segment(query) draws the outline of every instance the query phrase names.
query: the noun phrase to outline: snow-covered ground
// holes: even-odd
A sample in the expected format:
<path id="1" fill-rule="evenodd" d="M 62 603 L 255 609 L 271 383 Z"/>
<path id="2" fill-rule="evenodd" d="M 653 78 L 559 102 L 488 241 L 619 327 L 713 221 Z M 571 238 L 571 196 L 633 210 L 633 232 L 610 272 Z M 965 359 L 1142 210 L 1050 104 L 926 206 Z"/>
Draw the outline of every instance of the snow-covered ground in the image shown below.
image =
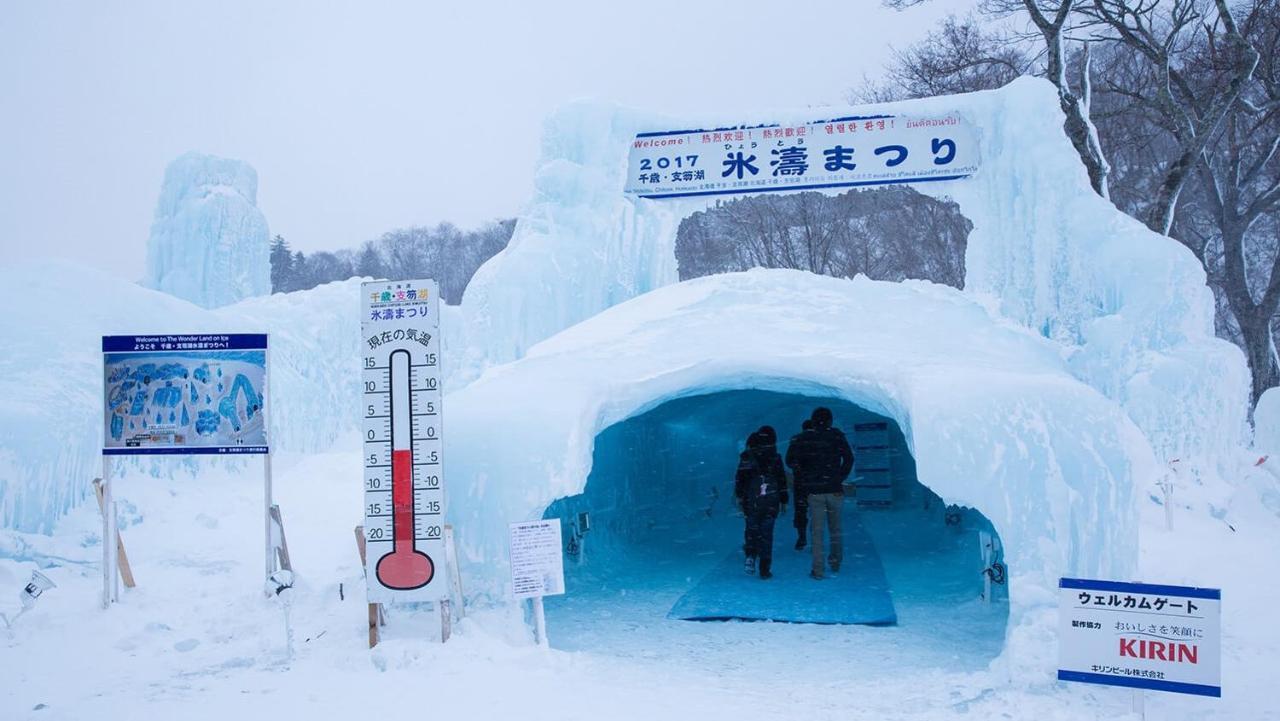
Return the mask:
<path id="1" fill-rule="evenodd" d="M 975 227 L 967 248 L 965 290 L 760 271 L 675 285 L 674 230 L 689 204 L 634 203 L 621 196 L 626 144 L 644 127 L 696 127 L 714 119 L 662 120 L 616 108 L 575 105 L 549 119 L 536 192 L 508 249 L 481 268 L 461 307 L 443 309 L 450 500 L 470 609 L 448 645 L 438 643 L 433 609 L 393 607 L 383 644 L 367 650 L 363 582 L 352 529 L 359 522 L 361 450 L 353 437 L 360 351 L 357 279 L 291 294 L 252 298 L 212 310 L 64 263 L 35 263 L 0 271 L 0 400 L 0 613 L 16 611 L 15 592 L 36 567 L 58 584 L 0 640 L 0 718 L 335 718 L 411 712 L 473 718 L 652 719 L 1124 718 L 1132 692 L 1057 683 L 1056 578 L 1071 574 L 1223 588 L 1223 699 L 1148 694 L 1152 719 L 1280 719 L 1271 697 L 1280 625 L 1271 621 L 1280 555 L 1280 474 L 1245 449 L 1247 370 L 1239 350 L 1213 336 L 1213 304 L 1201 267 L 1186 249 L 1127 218 L 1093 193 L 1069 143 L 1049 84 L 1025 79 L 999 91 L 879 108 L 887 112 L 958 112 L 980 129 L 981 170 L 971 182 L 929 191 L 952 194 Z M 587 493 L 597 440 L 611 427 L 684 398 L 751 390 L 844 400 L 894 420 L 905 434 L 921 480 L 944 498 L 981 511 L 1001 534 L 1010 570 L 1009 627 L 960 598 L 895 597 L 899 626 L 881 628 L 673 620 L 666 615 L 681 594 L 726 556 L 714 547 L 683 565 L 637 573 L 638 554 L 570 578 L 570 596 L 548 602 L 552 649 L 534 647 L 526 619 L 504 596 L 506 523 L 538 516 L 558 499 Z M 295 654 L 286 656 L 284 600 L 262 593 L 261 476 L 256 459 L 121 462 L 122 527 L 139 586 L 109 610 L 99 609 L 101 537 L 88 483 L 97 465 L 101 424 L 98 337 L 105 333 L 229 331 L 271 332 L 271 442 L 278 453 L 275 480 L 298 582 L 287 594 Z M 890 586 L 907 592 L 935 560 L 903 559 L 891 515 L 864 518 Z M 1182 457 L 1172 532 L 1167 530 L 1156 477 L 1171 458 Z M 644 458 L 618 453 L 604 462 L 620 474 Z M 1264 403 L 1259 440 L 1280 437 Z M 709 403 L 698 406 L 705 438 L 716 422 Z M 177 229 L 200 226 L 203 213 L 178 214 Z M 791 556 L 779 564 L 781 585 L 801 565 Z M 791 553 L 783 523 L 778 553 Z"/>
<path id="2" fill-rule="evenodd" d="M 116 485 L 127 522 L 123 533 L 139 585 L 107 612 L 99 608 L 99 519 L 94 509 L 82 505 L 60 521 L 54 535 L 1 534 L 0 587 L 16 589 L 38 563 L 57 584 L 0 639 L 0 708 L 5 719 L 274 718 L 340 719 L 403 712 L 412 702 L 426 714 L 464 718 L 651 719 L 896 719 L 900 718 L 1111 719 L 1131 717 L 1129 691 L 1060 684 L 1054 680 L 1056 647 L 1049 624 L 1039 664 L 1010 668 L 1004 659 L 974 664 L 971 650 L 941 645 L 925 656 L 903 653 L 894 638 L 902 629 L 852 628 L 765 623 L 689 623 L 626 613 L 636 607 L 619 603 L 617 624 L 601 624 L 550 608 L 551 651 L 536 648 L 522 620 L 500 611 L 473 611 L 443 646 L 430 609 L 393 609 L 382 645 L 367 651 L 361 570 L 351 529 L 359 521 L 359 451 L 353 446 L 325 454 L 287 455 L 276 460 L 276 485 L 298 578 L 291 613 L 296 656 L 286 659 L 282 605 L 261 592 L 261 478 L 257 462 L 236 471 L 211 462 L 195 477 L 181 470 L 173 481 L 132 472 Z M 1280 711 L 1271 694 L 1280 626 L 1269 621 L 1280 543 L 1275 477 L 1251 467 L 1252 456 L 1238 459 L 1236 482 L 1185 480 L 1177 490 L 1174 533 L 1164 531 L 1164 510 L 1150 497 L 1142 503 L 1141 576 L 1154 581 L 1211 583 L 1224 588 L 1223 699 L 1147 694 L 1147 715 L 1154 719 L 1275 719 Z M 675 623 L 691 627 L 684 643 L 671 643 Z M 17 610 L 11 596 L 1 610 Z"/>

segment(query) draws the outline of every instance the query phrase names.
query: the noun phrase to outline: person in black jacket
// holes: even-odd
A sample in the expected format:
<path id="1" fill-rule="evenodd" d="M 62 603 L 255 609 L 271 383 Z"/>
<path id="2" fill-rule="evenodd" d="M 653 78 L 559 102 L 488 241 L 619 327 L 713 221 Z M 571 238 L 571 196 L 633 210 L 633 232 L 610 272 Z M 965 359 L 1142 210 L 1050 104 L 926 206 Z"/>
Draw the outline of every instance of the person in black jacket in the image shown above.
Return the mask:
<path id="1" fill-rule="evenodd" d="M 795 550 L 803 550 L 807 544 L 808 508 L 808 499 L 807 482 L 803 469 L 799 464 L 802 450 L 813 437 L 813 426 L 811 420 L 807 419 L 802 422 L 802 431 L 790 439 L 786 456 L 786 465 L 791 468 L 793 476 L 792 495 L 794 506 L 793 524 L 797 533 Z"/>
<path id="2" fill-rule="evenodd" d="M 760 579 L 772 578 L 771 567 L 774 524 L 779 513 L 788 501 L 785 469 L 776 448 L 776 432 L 770 426 L 764 426 L 748 437 L 747 447 L 740 455 L 740 460 L 735 479 L 735 493 L 745 517 L 744 552 L 746 556 L 745 569 L 748 574 L 754 574 L 758 566 Z"/>
<path id="3" fill-rule="evenodd" d="M 844 434 L 833 426 L 833 417 L 829 408 L 816 408 L 811 417 L 813 431 L 796 436 L 788 450 L 787 463 L 792 468 L 800 487 L 808 494 L 809 534 L 812 547 L 811 578 L 823 579 L 827 565 L 834 574 L 838 572 L 843 559 L 842 525 L 843 483 L 853 470 L 854 456 Z M 829 530 L 830 538 L 828 551 L 824 563 L 822 543 L 824 526 Z"/>

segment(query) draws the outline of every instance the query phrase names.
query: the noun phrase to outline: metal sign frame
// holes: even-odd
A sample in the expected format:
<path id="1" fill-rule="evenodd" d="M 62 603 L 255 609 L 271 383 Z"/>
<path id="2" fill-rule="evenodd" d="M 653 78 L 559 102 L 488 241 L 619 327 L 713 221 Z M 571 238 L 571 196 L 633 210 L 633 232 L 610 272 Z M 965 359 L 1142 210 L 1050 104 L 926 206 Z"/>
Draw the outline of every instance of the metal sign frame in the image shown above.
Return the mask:
<path id="1" fill-rule="evenodd" d="M 270 446 L 270 355 L 268 334 L 227 333 L 223 334 L 166 334 L 102 336 L 104 400 L 102 448 L 103 583 L 102 604 L 104 608 L 119 600 L 119 558 L 117 544 L 108 541 L 118 536 L 116 505 L 114 501 L 111 458 L 115 456 L 153 455 L 261 455 L 263 459 L 264 491 L 265 578 L 275 572 L 276 564 L 270 510 L 273 504 L 272 473 L 272 458 Z M 261 442 L 242 444 L 187 444 L 185 436 L 172 429 L 164 430 L 171 444 L 143 445 L 141 440 L 121 445 L 113 436 L 113 420 L 110 371 L 115 363 L 127 356 L 141 360 L 153 355 L 159 360 L 184 354 L 208 357 L 216 361 L 219 352 L 226 352 L 228 360 L 243 361 L 239 354 L 262 351 L 262 373 L 260 387 L 255 391 L 250 383 L 247 390 L 238 380 L 233 380 L 229 395 L 220 400 L 216 417 L 219 422 L 230 413 L 222 413 L 222 400 L 231 399 L 230 409 L 238 416 L 237 397 L 245 395 L 246 416 L 261 415 Z M 175 389 L 181 399 L 188 389 L 166 385 Z M 145 377 L 142 386 L 150 386 L 150 379 Z"/>

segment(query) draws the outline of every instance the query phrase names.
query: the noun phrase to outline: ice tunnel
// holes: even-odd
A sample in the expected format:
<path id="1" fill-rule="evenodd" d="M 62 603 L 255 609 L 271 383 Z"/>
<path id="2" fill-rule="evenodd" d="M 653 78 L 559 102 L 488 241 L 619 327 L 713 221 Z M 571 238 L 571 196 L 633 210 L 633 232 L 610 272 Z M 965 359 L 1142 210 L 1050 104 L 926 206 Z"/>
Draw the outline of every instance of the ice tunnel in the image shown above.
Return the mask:
<path id="1" fill-rule="evenodd" d="M 947 618 L 951 633 L 988 640 L 982 650 L 992 656 L 1005 629 L 1008 595 L 998 536 L 988 520 L 977 511 L 948 505 L 917 480 L 914 460 L 897 422 L 842 399 L 742 388 L 677 398 L 605 429 L 595 439 L 592 470 L 582 493 L 553 502 L 544 515 L 560 518 L 567 537 L 567 595 L 546 602 L 561 644 L 586 647 L 592 627 L 618 622 L 618 618 L 703 621 L 734 620 L 910 627 L 910 638 L 926 627 L 935 633 L 937 618 Z M 794 504 L 777 521 L 774 548 L 774 578 L 766 582 L 744 573 L 742 548 L 743 522 L 733 503 L 733 476 L 744 437 L 764 423 L 795 431 L 816 405 L 830 407 L 855 450 L 856 460 L 843 513 L 844 561 L 839 573 L 817 582 L 809 578 L 810 550 L 795 550 Z M 786 432 L 779 452 L 786 451 Z"/>
<path id="2" fill-rule="evenodd" d="M 962 292 L 928 283 L 844 280 L 785 270 L 754 270 L 675 283 L 617 305 L 536 345 L 521 360 L 495 367 L 449 397 L 450 516 L 457 529 L 460 559 L 471 600 L 502 602 L 508 598 L 506 523 L 551 515 L 565 519 L 569 592 L 547 608 L 575 619 L 582 644 L 600 630 L 590 619 L 684 637 L 724 624 L 688 623 L 680 618 L 747 618 L 766 602 L 785 606 L 775 619 L 815 622 L 764 626 L 868 628 L 877 624 L 905 630 L 923 609 L 944 609 L 999 645 L 1027 616 L 1050 607 L 1059 576 L 1124 577 L 1136 564 L 1133 482 L 1155 469 L 1148 443 L 1119 406 L 1071 375 L 1055 343 L 998 318 Z M 786 440 L 818 404 L 833 408 L 838 424 L 856 445 L 883 446 L 890 463 L 875 465 L 869 448 L 855 479 L 864 502 L 887 492 L 888 507 L 846 506 L 846 552 L 863 554 L 856 568 L 842 569 L 839 581 L 821 581 L 851 602 L 811 601 L 784 592 L 808 559 L 794 550 L 789 521 L 778 521 L 772 599 L 756 595 L 768 584 L 741 573 L 739 520 L 729 511 L 732 468 L 746 433 L 767 422 Z M 979 533 L 990 537 L 1008 574 L 982 610 L 983 560 Z M 577 550 L 570 547 L 578 511 L 590 513 L 590 527 Z M 948 526 L 947 509 L 962 508 L 958 525 Z M 881 424 L 880 443 L 860 439 Z M 888 484 L 870 478 L 887 464 Z"/>

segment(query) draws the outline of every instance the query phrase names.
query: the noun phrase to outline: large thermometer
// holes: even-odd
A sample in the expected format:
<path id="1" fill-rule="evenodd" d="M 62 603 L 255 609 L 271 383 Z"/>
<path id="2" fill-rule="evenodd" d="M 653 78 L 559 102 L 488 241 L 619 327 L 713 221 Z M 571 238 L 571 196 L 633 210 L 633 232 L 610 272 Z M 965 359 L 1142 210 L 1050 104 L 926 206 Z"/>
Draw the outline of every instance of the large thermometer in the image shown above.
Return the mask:
<path id="1" fill-rule="evenodd" d="M 390 353 L 389 384 L 388 394 L 389 401 L 392 520 L 392 550 L 377 560 L 375 569 L 378 582 L 392 589 L 407 590 L 419 588 L 429 583 L 434 575 L 434 563 L 431 557 L 415 547 L 415 520 L 418 508 L 414 492 L 412 419 L 411 357 L 408 350 L 398 349 Z"/>
<path id="2" fill-rule="evenodd" d="M 366 578 L 370 602 L 437 600 L 447 596 L 447 574 L 438 572 L 444 556 L 442 462 L 438 303 L 435 284 L 431 280 L 364 283 L 363 353 L 364 531 L 366 542 Z"/>

